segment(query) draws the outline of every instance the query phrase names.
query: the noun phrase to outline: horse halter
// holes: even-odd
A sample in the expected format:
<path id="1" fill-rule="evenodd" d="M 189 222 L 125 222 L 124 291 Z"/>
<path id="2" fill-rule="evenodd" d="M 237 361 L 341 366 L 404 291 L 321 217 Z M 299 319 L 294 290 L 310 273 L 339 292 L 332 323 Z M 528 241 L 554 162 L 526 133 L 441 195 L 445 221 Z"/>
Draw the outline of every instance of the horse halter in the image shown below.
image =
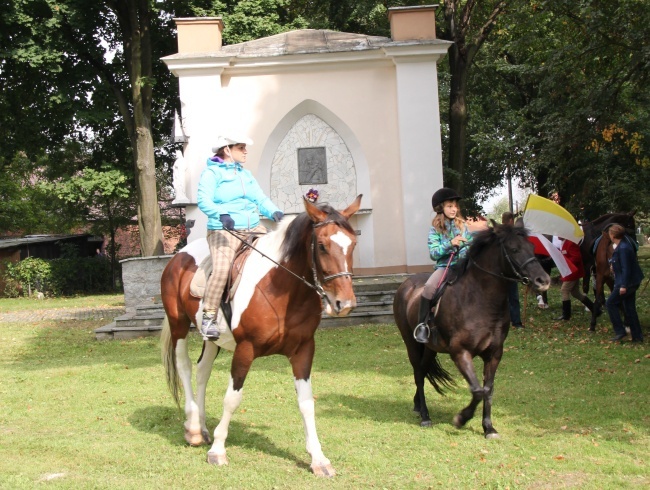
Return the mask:
<path id="1" fill-rule="evenodd" d="M 525 285 L 530 284 L 530 278 L 526 276 L 522 275 L 524 267 L 533 261 L 537 260 L 534 255 L 525 261 L 522 265 L 515 264 L 511 257 L 509 255 L 503 243 L 500 244 L 502 253 L 516 277 L 515 278 L 492 272 L 480 266 L 472 259 L 470 259 L 471 263 L 480 270 L 497 278 L 512 282 L 520 282 Z"/>
<path id="2" fill-rule="evenodd" d="M 324 301 L 329 301 L 325 292 L 320 282 L 319 283 L 316 267 L 316 238 L 315 229 L 325 225 L 335 223 L 333 220 L 326 220 L 312 225 L 312 239 L 311 243 L 312 261 L 312 270 L 314 282 L 314 285 L 308 284 L 314 289 L 315 289 Z M 340 272 L 323 277 L 323 284 L 339 277 L 352 276 L 352 272 Z"/>

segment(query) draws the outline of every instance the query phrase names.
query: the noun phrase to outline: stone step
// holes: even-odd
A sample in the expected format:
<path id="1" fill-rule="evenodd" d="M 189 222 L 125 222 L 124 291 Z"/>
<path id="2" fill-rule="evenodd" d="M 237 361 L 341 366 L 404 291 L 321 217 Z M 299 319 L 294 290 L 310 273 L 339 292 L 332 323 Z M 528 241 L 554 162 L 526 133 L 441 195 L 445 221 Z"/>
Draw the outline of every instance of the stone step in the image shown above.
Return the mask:
<path id="1" fill-rule="evenodd" d="M 321 327 L 348 326 L 367 324 L 394 323 L 392 307 L 395 291 L 408 275 L 387 275 L 358 278 L 354 279 L 353 285 L 357 299 L 357 307 L 348 317 L 334 318 L 324 314 L 321 323 Z M 164 310 L 161 303 L 156 302 L 134 307 L 135 311 L 118 317 L 110 324 L 95 330 L 96 338 L 100 340 L 137 338 L 142 336 L 159 335 L 164 317 Z"/>
<path id="2" fill-rule="evenodd" d="M 136 328 L 132 327 L 121 327 L 116 325 L 116 321 L 112 323 L 99 328 L 94 331 L 97 340 L 118 340 L 131 339 L 149 336 L 159 336 L 162 329 L 161 325 L 140 326 Z"/>

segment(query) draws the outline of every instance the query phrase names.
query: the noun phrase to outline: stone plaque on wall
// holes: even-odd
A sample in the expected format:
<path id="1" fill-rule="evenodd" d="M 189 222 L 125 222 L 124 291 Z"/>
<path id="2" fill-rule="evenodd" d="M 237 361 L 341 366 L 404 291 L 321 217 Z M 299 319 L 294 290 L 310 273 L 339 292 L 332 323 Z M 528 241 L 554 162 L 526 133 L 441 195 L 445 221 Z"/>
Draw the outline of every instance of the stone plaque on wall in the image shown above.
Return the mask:
<path id="1" fill-rule="evenodd" d="M 298 162 L 299 184 L 302 185 L 327 184 L 327 172 L 326 147 L 313 147 L 311 148 L 298 148 Z"/>

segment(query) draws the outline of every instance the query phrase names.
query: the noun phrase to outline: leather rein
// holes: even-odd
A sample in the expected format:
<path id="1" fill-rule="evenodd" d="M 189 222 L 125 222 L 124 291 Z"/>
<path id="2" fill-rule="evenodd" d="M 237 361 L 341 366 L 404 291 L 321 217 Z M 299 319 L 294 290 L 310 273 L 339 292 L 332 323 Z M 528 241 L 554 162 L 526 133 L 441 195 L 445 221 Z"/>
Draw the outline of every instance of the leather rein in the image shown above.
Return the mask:
<path id="1" fill-rule="evenodd" d="M 328 224 L 335 223 L 333 220 L 328 220 L 312 225 L 312 233 L 311 246 L 312 262 L 311 266 L 313 277 L 313 284 L 308 281 L 303 277 L 298 275 L 256 248 L 252 244 L 247 242 L 231 230 L 225 230 L 242 242 L 245 246 L 249 247 L 281 268 L 302 282 L 307 286 L 312 289 L 320 296 L 323 301 L 329 302 L 329 301 L 320 281 L 319 282 L 316 264 L 316 236 L 315 229 Z M 339 277 L 348 276 L 352 276 L 351 272 L 340 272 L 323 277 L 322 283 L 328 282 Z"/>
<path id="2" fill-rule="evenodd" d="M 530 284 L 530 278 L 526 276 L 522 275 L 524 267 L 533 261 L 537 260 L 535 256 L 533 256 L 528 259 L 521 265 L 516 265 L 507 252 L 502 242 L 501 245 L 501 250 L 516 277 L 511 277 L 503 275 L 503 273 L 499 274 L 488 270 L 480 266 L 472 259 L 470 259 L 471 264 L 478 268 L 480 270 L 488 274 L 503 280 L 517 283 L 520 282 L 525 285 Z"/>

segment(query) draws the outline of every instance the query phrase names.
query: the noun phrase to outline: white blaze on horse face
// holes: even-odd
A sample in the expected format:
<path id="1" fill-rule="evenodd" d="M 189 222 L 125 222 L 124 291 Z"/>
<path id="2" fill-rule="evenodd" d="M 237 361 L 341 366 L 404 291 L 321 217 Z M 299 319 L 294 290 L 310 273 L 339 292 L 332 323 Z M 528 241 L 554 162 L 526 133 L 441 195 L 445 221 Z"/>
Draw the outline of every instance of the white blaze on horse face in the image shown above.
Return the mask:
<path id="1" fill-rule="evenodd" d="M 342 250 L 343 256 L 347 258 L 348 249 L 352 243 L 352 241 L 346 234 L 339 230 L 337 233 L 331 236 L 330 240 L 338 245 Z M 344 268 L 343 272 L 348 272 L 347 267 L 347 260 L 344 263 Z"/>
<path id="2" fill-rule="evenodd" d="M 243 312 L 247 307 L 254 293 L 256 285 L 267 275 L 270 270 L 277 267 L 272 261 L 253 250 L 245 263 L 240 282 L 232 302 L 232 318 L 231 325 L 233 331 L 238 326 Z M 276 230 L 265 235 L 260 238 L 255 245 L 255 248 L 277 262 L 279 261 L 280 257 L 281 246 L 284 240 L 288 226 L 294 218 L 284 218 Z"/>

